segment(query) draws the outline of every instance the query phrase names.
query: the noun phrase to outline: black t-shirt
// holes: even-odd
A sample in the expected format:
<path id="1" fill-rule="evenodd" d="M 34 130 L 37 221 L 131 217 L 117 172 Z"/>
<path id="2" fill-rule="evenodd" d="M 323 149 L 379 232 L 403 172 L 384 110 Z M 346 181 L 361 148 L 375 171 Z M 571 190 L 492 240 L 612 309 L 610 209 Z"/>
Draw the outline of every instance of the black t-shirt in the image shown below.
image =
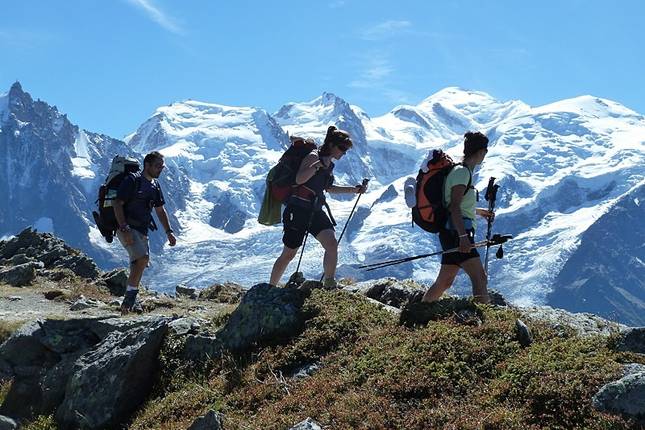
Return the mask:
<path id="1" fill-rule="evenodd" d="M 165 202 L 163 196 L 159 183 L 155 179 L 148 181 L 143 175 L 133 174 L 129 174 L 122 181 L 117 192 L 117 199 L 121 200 L 125 202 L 124 209 L 127 223 L 133 228 L 147 236 L 149 226 L 152 219 L 151 211 L 153 207 L 158 207 L 163 206 Z"/>

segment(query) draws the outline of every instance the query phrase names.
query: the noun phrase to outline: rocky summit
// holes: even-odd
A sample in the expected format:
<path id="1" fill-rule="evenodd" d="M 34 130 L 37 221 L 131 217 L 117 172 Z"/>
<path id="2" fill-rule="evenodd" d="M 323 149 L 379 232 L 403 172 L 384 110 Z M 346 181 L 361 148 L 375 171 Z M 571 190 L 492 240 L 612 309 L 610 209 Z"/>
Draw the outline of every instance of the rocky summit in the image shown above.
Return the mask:
<path id="1" fill-rule="evenodd" d="M 2 273 L 26 266 L 33 268 L 25 282 L 0 281 L 0 429 L 204 429 L 441 428 L 550 429 L 554 428 L 633 429 L 645 425 L 645 328 L 621 325 L 591 314 L 574 314 L 548 306 L 518 307 L 508 304 L 498 292 L 492 305 L 478 305 L 468 298 L 447 296 L 431 304 L 418 300 L 426 286 L 413 280 L 386 278 L 363 282 L 341 280 L 335 289 L 324 289 L 318 281 L 300 279 L 283 288 L 259 282 L 246 290 L 230 282 L 203 289 L 178 284 L 175 297 L 142 290 L 143 315 L 122 316 L 117 312 L 125 273 L 121 270 L 101 272 L 91 259 L 51 235 L 27 230 L 0 245 Z"/>

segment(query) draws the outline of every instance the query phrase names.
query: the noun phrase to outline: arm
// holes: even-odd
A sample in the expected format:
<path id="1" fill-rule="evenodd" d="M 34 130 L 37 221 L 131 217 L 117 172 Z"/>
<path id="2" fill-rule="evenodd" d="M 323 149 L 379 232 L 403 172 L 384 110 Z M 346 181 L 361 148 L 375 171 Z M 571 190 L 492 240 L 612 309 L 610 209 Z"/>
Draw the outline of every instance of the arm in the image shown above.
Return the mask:
<path id="1" fill-rule="evenodd" d="M 123 236 L 124 244 L 129 245 L 133 243 L 132 234 L 126 220 L 124 208 L 125 201 L 120 199 L 113 199 L 113 208 L 118 227 L 117 228 L 122 232 Z"/>
<path id="2" fill-rule="evenodd" d="M 176 242 L 176 238 L 174 235 L 174 233 L 170 227 L 168 216 L 166 211 L 163 205 L 155 207 L 155 211 L 160 222 L 164 228 L 167 235 L 170 246 L 175 246 Z"/>
<path id="3" fill-rule="evenodd" d="M 452 223 L 458 233 L 459 239 L 459 252 L 467 253 L 472 247 L 467 235 L 463 221 L 463 217 L 460 206 L 461 202 L 466 191 L 466 185 L 454 185 L 451 190 L 451 202 L 448 209 L 449 209 Z"/>
<path id="4" fill-rule="evenodd" d="M 318 169 L 324 167 L 322 162 L 316 153 L 311 153 L 304 158 L 296 175 L 296 184 L 303 184 L 313 177 Z"/>

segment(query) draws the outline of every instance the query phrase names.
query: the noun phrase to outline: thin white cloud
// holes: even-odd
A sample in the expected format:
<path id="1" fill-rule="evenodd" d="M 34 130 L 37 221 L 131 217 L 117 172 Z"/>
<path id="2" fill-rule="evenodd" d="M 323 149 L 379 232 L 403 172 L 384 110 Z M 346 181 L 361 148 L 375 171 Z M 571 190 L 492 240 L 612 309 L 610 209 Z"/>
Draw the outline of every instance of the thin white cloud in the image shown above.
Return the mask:
<path id="1" fill-rule="evenodd" d="M 412 22 L 405 20 L 389 20 L 363 29 L 360 33 L 360 37 L 365 40 L 380 40 L 407 31 L 412 28 Z"/>
<path id="2" fill-rule="evenodd" d="M 395 70 L 389 59 L 385 56 L 381 54 L 372 54 L 363 59 L 364 64 L 361 65 L 361 70 L 357 78 L 350 82 L 348 86 L 355 88 L 374 88 L 383 86 L 386 80 Z"/>
<path id="3" fill-rule="evenodd" d="M 144 11 L 149 18 L 165 29 L 176 34 L 183 34 L 183 31 L 179 25 L 175 22 L 173 18 L 169 16 L 156 6 L 154 5 L 152 0 L 127 0 L 128 2 Z"/>
<path id="4" fill-rule="evenodd" d="M 394 88 L 393 79 L 396 73 L 396 68 L 392 63 L 388 54 L 381 51 L 373 50 L 366 55 L 359 57 L 357 77 L 346 85 L 357 90 L 366 90 L 372 96 L 377 96 L 398 103 L 408 103 L 411 97 L 403 91 Z"/>
<path id="5" fill-rule="evenodd" d="M 337 0 L 330 2 L 328 5 L 330 8 L 335 9 L 344 7 L 346 4 L 345 0 Z"/>

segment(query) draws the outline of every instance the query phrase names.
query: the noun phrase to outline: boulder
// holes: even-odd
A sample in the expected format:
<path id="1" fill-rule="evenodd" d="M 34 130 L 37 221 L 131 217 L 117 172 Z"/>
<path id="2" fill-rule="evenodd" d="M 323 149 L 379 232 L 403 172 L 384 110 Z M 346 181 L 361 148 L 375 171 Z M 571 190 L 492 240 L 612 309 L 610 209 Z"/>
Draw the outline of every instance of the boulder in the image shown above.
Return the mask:
<path id="1" fill-rule="evenodd" d="M 635 327 L 623 331 L 620 335 L 615 347 L 618 351 L 639 353 L 641 354 L 645 354 L 645 327 Z"/>
<path id="2" fill-rule="evenodd" d="M 167 328 L 167 320 L 159 319 L 145 326 L 134 328 L 124 332 L 114 331 L 92 349 L 78 358 L 74 364 L 73 373 L 66 385 L 64 399 L 56 414 L 56 420 L 62 428 L 75 429 L 107 429 L 120 427 L 141 404 L 150 392 L 157 367 L 157 360 L 160 346 Z"/>
<path id="3" fill-rule="evenodd" d="M 112 295 L 119 296 L 124 296 L 127 286 L 128 274 L 125 269 L 116 269 L 102 275 L 101 279 L 105 282 L 106 286 Z"/>
<path id="4" fill-rule="evenodd" d="M 290 430 L 322 430 L 322 428 L 317 422 L 312 419 L 308 417 L 307 419 L 297 424 L 289 429 Z"/>
<path id="5" fill-rule="evenodd" d="M 401 308 L 406 304 L 410 302 L 419 302 L 425 289 L 421 285 L 408 281 L 401 281 L 394 278 L 385 278 L 377 280 L 361 282 L 348 288 L 351 291 L 361 293 L 368 297 L 390 306 Z"/>
<path id="6" fill-rule="evenodd" d="M 12 419 L 8 417 L 1 415 L 0 416 L 0 430 L 16 430 L 18 427 L 17 423 Z"/>
<path id="7" fill-rule="evenodd" d="M 238 303 L 244 294 L 244 288 L 238 284 L 232 283 L 226 283 L 222 284 L 215 284 L 200 291 L 199 296 L 199 300 L 209 300 L 221 303 Z"/>
<path id="8" fill-rule="evenodd" d="M 304 316 L 301 309 L 308 292 L 297 289 L 275 287 L 266 283 L 260 283 L 249 289 L 236 309 L 230 316 L 224 327 L 214 335 L 191 335 L 187 338 L 184 353 L 186 358 L 195 361 L 202 361 L 219 356 L 223 350 L 242 350 L 267 341 L 274 341 L 291 337 L 299 333 L 304 327 Z"/>
<path id="9" fill-rule="evenodd" d="M 223 428 L 222 419 L 222 415 L 213 410 L 211 410 L 206 414 L 197 418 L 191 425 L 187 430 L 219 430 Z"/>
<path id="10" fill-rule="evenodd" d="M 620 415 L 625 418 L 637 420 L 641 425 L 645 424 L 645 372 L 638 372 L 629 374 L 618 380 L 605 385 L 593 396 L 592 403 L 597 410 Z"/>
<path id="11" fill-rule="evenodd" d="M 529 306 L 518 309 L 523 316 L 529 319 L 544 322 L 555 330 L 560 332 L 564 335 L 571 331 L 580 336 L 610 336 L 628 328 L 621 324 L 610 321 L 593 314 L 587 313 L 573 313 L 560 309 L 553 308 L 549 306 Z"/>
<path id="12" fill-rule="evenodd" d="M 68 394 L 66 388 L 71 377 L 75 370 L 76 361 L 84 354 L 92 350 L 113 332 L 126 332 L 132 329 L 149 326 L 159 318 L 140 317 L 131 319 L 109 318 L 88 318 L 64 320 L 44 320 L 34 321 L 23 326 L 13 333 L 11 337 L 0 346 L 0 376 L 14 380 L 0 408 L 0 413 L 19 419 L 30 419 L 38 415 L 52 415 Z M 126 362 L 128 358 L 124 355 L 120 359 Z"/>
<path id="13" fill-rule="evenodd" d="M 3 282 L 15 287 L 21 287 L 32 283 L 36 276 L 36 269 L 39 268 L 42 263 L 26 263 L 18 265 L 0 271 L 0 282 Z"/>

